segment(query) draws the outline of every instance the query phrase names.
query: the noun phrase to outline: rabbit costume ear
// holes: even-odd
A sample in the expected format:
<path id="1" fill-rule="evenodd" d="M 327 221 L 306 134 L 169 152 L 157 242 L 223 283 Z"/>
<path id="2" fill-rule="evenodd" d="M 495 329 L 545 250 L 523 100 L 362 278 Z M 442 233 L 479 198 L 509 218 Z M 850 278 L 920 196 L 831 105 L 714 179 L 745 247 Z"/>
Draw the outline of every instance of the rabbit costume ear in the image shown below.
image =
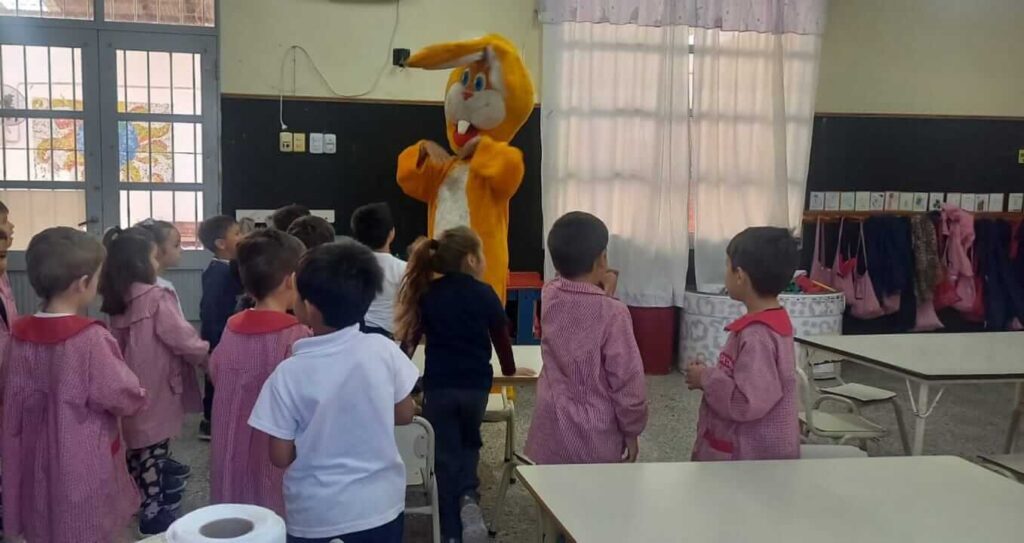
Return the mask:
<path id="1" fill-rule="evenodd" d="M 453 149 L 457 150 L 477 136 L 488 136 L 495 140 L 507 142 L 511 140 L 528 118 L 534 106 L 534 88 L 528 71 L 514 44 L 500 35 L 492 34 L 468 40 L 431 45 L 418 51 L 410 57 L 406 66 L 431 70 L 452 69 L 445 91 L 445 109 L 449 141 Z"/>

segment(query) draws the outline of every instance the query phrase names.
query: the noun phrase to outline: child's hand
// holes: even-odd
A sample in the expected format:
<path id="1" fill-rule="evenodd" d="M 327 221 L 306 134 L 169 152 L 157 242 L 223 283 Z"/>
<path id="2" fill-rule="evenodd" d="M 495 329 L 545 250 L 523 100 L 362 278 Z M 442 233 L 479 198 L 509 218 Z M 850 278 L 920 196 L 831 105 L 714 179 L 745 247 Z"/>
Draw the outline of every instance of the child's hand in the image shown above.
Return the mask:
<path id="1" fill-rule="evenodd" d="M 707 366 L 700 362 L 691 362 L 686 369 L 686 382 L 689 390 L 702 389 L 702 383 L 703 373 L 707 370 Z"/>
<path id="2" fill-rule="evenodd" d="M 531 368 L 522 367 L 518 367 L 514 375 L 520 377 L 533 377 L 537 376 L 537 372 Z"/>
<path id="3" fill-rule="evenodd" d="M 607 296 L 614 297 L 617 286 L 617 282 L 619 277 L 619 272 L 616 270 L 608 270 L 602 279 L 601 284 Z"/>
<path id="4" fill-rule="evenodd" d="M 638 442 L 638 438 L 635 436 L 626 438 L 624 455 L 621 462 L 628 463 L 635 463 L 637 460 L 639 452 Z"/>

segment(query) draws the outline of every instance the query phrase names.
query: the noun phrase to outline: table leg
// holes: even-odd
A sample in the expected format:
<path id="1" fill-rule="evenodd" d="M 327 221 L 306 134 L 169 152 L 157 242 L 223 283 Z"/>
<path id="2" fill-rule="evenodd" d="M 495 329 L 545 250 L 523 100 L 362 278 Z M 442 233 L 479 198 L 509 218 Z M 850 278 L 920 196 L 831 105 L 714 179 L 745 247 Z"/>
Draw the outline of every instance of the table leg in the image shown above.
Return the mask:
<path id="1" fill-rule="evenodd" d="M 929 396 L 929 385 L 925 382 L 919 383 L 918 394 L 918 398 L 916 403 L 915 416 L 914 439 L 912 451 L 912 455 L 918 456 L 923 454 L 923 450 L 926 420 L 928 414 Z"/>
<path id="2" fill-rule="evenodd" d="M 558 529 L 557 524 L 548 512 L 539 507 L 540 518 L 541 520 L 540 526 L 539 541 L 541 543 L 558 543 L 560 534 Z"/>
<path id="3" fill-rule="evenodd" d="M 1012 454 L 1016 440 L 1016 436 L 1019 426 L 1022 414 L 1024 411 L 1024 383 L 1017 383 L 1014 407 L 1011 415 L 1011 419 L 1007 434 L 1006 441 L 1004 448 L 1004 454 Z"/>

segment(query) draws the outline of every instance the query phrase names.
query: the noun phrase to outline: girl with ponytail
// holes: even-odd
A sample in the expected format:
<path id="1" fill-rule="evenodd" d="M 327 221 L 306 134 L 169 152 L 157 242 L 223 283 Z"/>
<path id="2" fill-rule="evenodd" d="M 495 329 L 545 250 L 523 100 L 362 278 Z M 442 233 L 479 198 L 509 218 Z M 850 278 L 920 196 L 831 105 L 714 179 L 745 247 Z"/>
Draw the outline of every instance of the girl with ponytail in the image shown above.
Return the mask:
<path id="1" fill-rule="evenodd" d="M 128 449 L 127 457 L 129 470 L 141 492 L 143 500 L 139 514 L 139 531 L 146 536 L 164 532 L 175 519 L 191 469 L 170 457 L 169 439 L 179 435 L 185 413 L 202 411 L 194 367 L 206 365 L 209 346 L 183 316 L 174 291 L 158 284 L 159 246 L 151 230 L 137 226 L 127 229 L 113 228 L 103 236 L 108 258 L 101 274 L 99 290 L 103 296 L 102 311 L 109 315 L 111 332 L 116 339 L 127 363 L 147 391 L 148 405 L 136 414 L 122 419 L 123 438 Z"/>
<path id="2" fill-rule="evenodd" d="M 463 226 L 446 230 L 436 239 L 421 238 L 414 244 L 398 297 L 396 311 L 395 334 L 410 358 L 421 340 L 426 339 L 423 416 L 433 425 L 436 437 L 436 457 L 442 534 L 445 539 L 460 539 L 466 543 L 487 541 L 488 534 L 479 505 L 477 470 L 481 442 L 480 429 L 493 379 L 491 362 L 492 344 L 498 355 L 503 375 L 533 375 L 527 368 L 517 371 L 513 357 L 505 309 L 491 286 L 480 280 L 486 266 L 480 238 L 469 228 Z"/>

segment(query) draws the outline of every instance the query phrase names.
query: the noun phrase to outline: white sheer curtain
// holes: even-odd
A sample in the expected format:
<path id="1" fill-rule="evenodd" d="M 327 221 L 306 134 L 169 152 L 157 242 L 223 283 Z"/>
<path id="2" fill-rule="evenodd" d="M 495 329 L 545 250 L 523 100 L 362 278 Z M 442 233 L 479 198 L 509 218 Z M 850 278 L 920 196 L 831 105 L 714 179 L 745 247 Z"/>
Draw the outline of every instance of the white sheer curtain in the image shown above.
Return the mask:
<path id="1" fill-rule="evenodd" d="M 693 178 L 695 223 L 694 250 L 695 273 L 698 290 L 717 291 L 724 283 L 725 247 L 733 236 L 749 226 L 772 225 L 797 230 L 801 222 L 809 157 L 821 38 L 815 35 L 736 32 L 698 28 L 695 32 L 693 125 Z"/>
<path id="2" fill-rule="evenodd" d="M 724 248 L 732 236 L 750 225 L 774 225 L 798 229 L 803 209 L 821 36 L 824 30 L 827 0 L 538 0 L 538 16 L 544 24 L 544 65 L 542 107 L 544 231 L 563 213 L 575 209 L 590 211 L 604 219 L 614 235 L 609 251 L 615 265 L 621 267 L 620 293 L 627 304 L 639 306 L 681 305 L 687 268 L 688 234 L 687 214 L 692 200 L 697 289 L 717 291 L 724 282 Z M 692 118 L 688 116 L 688 37 L 694 37 Z"/>
<path id="3" fill-rule="evenodd" d="M 617 294 L 629 305 L 655 307 L 681 305 L 685 284 L 688 250 L 687 217 L 689 174 L 688 95 L 688 28 L 677 26 L 663 28 L 571 22 L 544 26 L 542 125 L 543 156 L 542 167 L 545 233 L 557 218 L 568 211 L 583 210 L 594 214 L 606 222 L 612 235 L 609 248 L 610 264 L 622 272 Z M 549 258 L 545 266 L 548 278 L 554 275 Z"/>

